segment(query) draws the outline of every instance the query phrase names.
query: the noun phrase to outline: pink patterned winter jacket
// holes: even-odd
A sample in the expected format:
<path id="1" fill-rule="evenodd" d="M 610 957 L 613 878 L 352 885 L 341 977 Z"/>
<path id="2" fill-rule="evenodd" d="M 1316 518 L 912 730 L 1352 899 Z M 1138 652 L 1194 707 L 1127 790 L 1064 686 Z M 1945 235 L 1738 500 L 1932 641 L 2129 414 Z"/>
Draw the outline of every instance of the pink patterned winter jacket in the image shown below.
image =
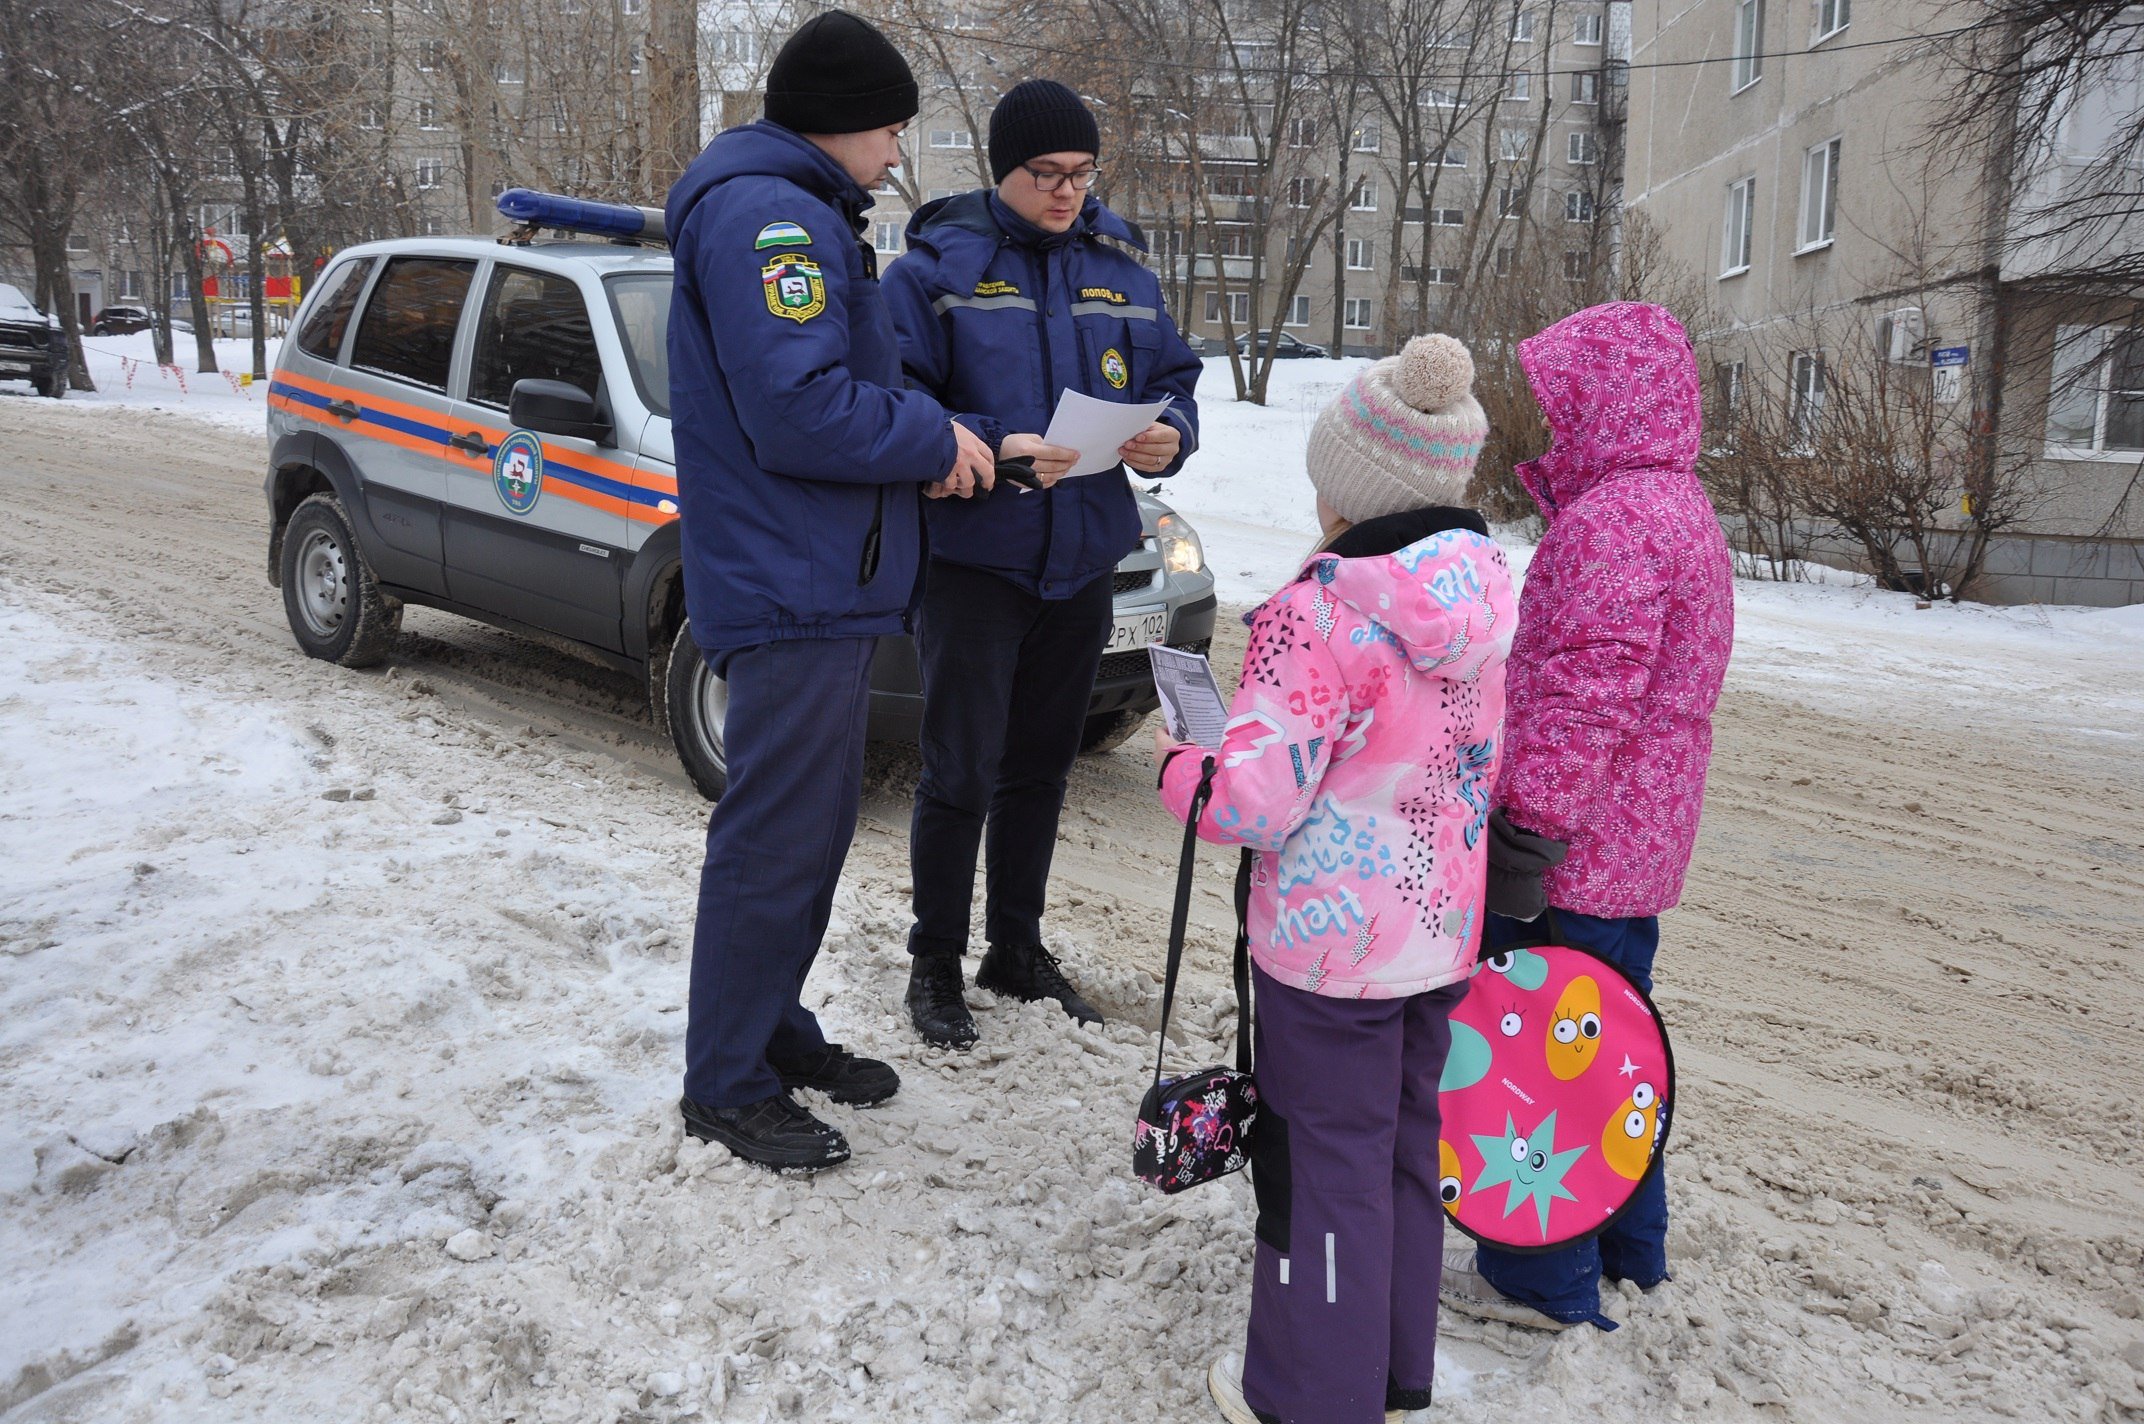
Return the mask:
<path id="1" fill-rule="evenodd" d="M 1690 339 L 1671 313 L 1653 304 L 1611 303 L 1578 312 L 1520 343 L 1519 359 L 1553 433 L 1551 450 L 1516 470 L 1548 524 L 1524 581 L 1518 633 L 1511 653 L 1504 756 L 1496 802 L 1518 827 L 1570 842 L 1570 854 L 1544 881 L 1551 905 L 1601 917 L 1651 916 L 1677 903 L 1696 836 L 1712 741 L 1711 720 L 1730 657 L 1733 625 L 1732 566 L 1721 527 L 1694 473 L 1700 438 L 1700 390 Z"/>
<path id="2" fill-rule="evenodd" d="M 1350 998 L 1392 998 L 1424 992 L 1464 978 L 1476 959 L 1486 873 L 1486 822 L 1497 763 L 1505 662 L 1515 622 L 1514 594 L 1502 550 L 1486 537 L 1456 529 L 1376 557 L 1313 556 L 1299 576 L 1253 612 L 1241 683 L 1219 753 L 1187 745 L 1170 754 L 1161 778 L 1162 803 L 1181 821 L 1187 818 L 1206 760 L 1216 761 L 1211 800 L 1198 829 L 1205 840 L 1257 848 L 1248 919 L 1252 955 L 1273 979 L 1311 992 Z"/>

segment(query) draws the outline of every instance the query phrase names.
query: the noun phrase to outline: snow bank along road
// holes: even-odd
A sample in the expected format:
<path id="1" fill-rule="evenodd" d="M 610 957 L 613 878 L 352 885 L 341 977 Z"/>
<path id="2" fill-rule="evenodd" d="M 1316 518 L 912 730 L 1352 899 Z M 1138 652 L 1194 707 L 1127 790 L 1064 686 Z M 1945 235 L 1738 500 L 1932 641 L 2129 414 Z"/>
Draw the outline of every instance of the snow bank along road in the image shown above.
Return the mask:
<path id="1" fill-rule="evenodd" d="M 843 1115 L 857 1160 L 814 1182 L 776 1181 L 680 1139 L 672 1112 L 702 815 L 626 681 L 504 635 L 414 609 L 391 667 L 355 674 L 301 658 L 265 578 L 259 442 L 166 416 L 0 400 L 0 1420 L 1207 1419 L 1200 1369 L 1241 1330 L 1251 1212 L 1242 1180 L 1165 1201 L 1128 1178 L 1127 1133 L 1145 1067 L 1173 839 L 1136 744 L 1076 772 L 1051 917 L 1056 947 L 1116 1021 L 1094 1033 L 978 993 L 984 1045 L 959 1060 L 914 1049 L 901 1018 L 906 753 L 874 753 L 873 804 L 811 992 L 846 1039 L 898 1063 L 908 1086 L 886 1109 Z M 1920 644 L 1948 613 L 1840 617 L 1823 591 L 1757 598 L 1722 715 L 1706 827 L 1686 904 L 1669 919 L 1661 973 L 1685 1089 L 1673 1146 L 1676 1280 L 1652 1297 L 1610 1297 L 1621 1331 L 1543 1338 L 1449 1322 L 1435 1419 L 2102 1420 L 2144 1411 L 2144 1021 L 2139 650 L 2019 639 L 2014 677 Z M 1179 1064 L 1223 1054 L 1226 856 L 1211 854 Z"/>

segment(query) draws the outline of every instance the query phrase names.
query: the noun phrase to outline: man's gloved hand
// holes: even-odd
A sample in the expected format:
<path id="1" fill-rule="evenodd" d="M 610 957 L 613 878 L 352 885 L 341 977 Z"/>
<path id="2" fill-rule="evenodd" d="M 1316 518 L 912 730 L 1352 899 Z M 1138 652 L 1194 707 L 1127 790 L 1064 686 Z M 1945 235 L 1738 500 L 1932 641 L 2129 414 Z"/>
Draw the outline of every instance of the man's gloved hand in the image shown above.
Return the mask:
<path id="1" fill-rule="evenodd" d="M 1544 871 L 1561 863 L 1568 854 L 1568 844 L 1518 828 L 1498 808 L 1489 816 L 1489 863 L 1485 902 L 1489 912 L 1519 920 L 1535 920 L 1548 908 L 1543 879 Z"/>

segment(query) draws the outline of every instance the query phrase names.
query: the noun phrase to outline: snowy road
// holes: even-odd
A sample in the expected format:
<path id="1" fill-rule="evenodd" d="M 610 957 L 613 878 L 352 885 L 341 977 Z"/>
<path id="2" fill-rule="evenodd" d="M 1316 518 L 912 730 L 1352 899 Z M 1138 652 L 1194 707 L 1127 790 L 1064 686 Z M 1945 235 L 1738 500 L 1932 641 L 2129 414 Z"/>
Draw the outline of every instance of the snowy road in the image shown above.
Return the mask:
<path id="1" fill-rule="evenodd" d="M 777 1183 L 679 1141 L 671 1120 L 700 808 L 653 735 L 629 678 L 421 609 L 387 670 L 354 674 L 300 658 L 266 579 L 259 441 L 178 418 L 0 398 L 0 1232 L 0 1419 L 510 1419 L 1205 1420 L 1198 1372 L 1241 1329 L 1249 1219 L 1243 1182 L 1163 1201 L 1127 1177 L 1127 1131 L 1144 1069 L 1171 842 L 1137 745 L 1078 769 L 1051 913 L 1056 946 L 1119 1023 L 1077 1034 L 1039 1010 L 983 1003 L 984 1049 L 962 1061 L 912 1050 L 900 1017 L 907 754 L 875 752 L 868 819 L 812 993 L 849 1041 L 897 1061 L 908 1085 L 885 1110 L 843 1114 L 857 1161 L 815 1183 Z M 2144 1109 L 2144 850 L 2137 643 L 2020 626 L 1856 615 L 1848 643 L 1830 590 L 1766 590 L 1751 599 L 1687 903 L 1669 919 L 1661 975 L 1685 1087 L 1672 1161 L 1677 1281 L 1657 1297 L 1611 1299 L 1624 1330 L 1539 1339 L 1451 1322 L 1435 1418 L 2117 1419 L 2144 1407 Z M 1203 897 L 1183 1064 L 1218 1060 L 1225 883 L 1218 855 Z"/>

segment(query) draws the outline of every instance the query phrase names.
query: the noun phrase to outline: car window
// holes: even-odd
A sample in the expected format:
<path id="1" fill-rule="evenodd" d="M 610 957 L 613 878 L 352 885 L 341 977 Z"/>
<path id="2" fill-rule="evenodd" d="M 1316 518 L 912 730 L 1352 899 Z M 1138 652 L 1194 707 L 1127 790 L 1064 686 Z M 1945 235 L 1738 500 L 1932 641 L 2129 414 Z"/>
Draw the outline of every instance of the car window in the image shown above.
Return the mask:
<path id="1" fill-rule="evenodd" d="M 652 272 L 615 276 L 606 281 L 607 290 L 640 397 L 650 411 L 666 418 L 670 415 L 670 390 L 667 336 L 673 284 L 672 274 Z"/>
<path id="2" fill-rule="evenodd" d="M 560 275 L 501 265 L 495 269 L 480 318 L 468 394 L 469 401 L 505 409 L 514 384 L 521 379 L 544 379 L 568 382 L 595 397 L 601 390 L 602 370 L 586 304 L 576 283 Z"/>
<path id="3" fill-rule="evenodd" d="M 372 265 L 372 259 L 366 258 L 341 263 L 327 274 L 296 339 L 298 349 L 320 359 L 332 362 L 339 356 L 345 333 L 363 284 L 363 278 Z M 131 315 L 134 309 L 122 308 L 118 312 Z"/>
<path id="4" fill-rule="evenodd" d="M 354 368 L 403 380 L 443 392 L 447 385 L 457 323 L 474 274 L 474 261 L 421 257 L 391 258 L 365 306 L 350 359 Z"/>

